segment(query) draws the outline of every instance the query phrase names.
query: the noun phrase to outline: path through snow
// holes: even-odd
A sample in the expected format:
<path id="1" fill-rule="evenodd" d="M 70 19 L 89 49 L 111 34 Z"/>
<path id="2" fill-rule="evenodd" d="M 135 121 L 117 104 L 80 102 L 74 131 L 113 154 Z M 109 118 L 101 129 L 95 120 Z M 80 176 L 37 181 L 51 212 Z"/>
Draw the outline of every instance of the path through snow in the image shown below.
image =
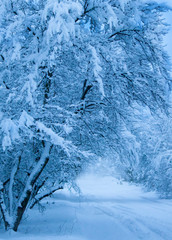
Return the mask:
<path id="1" fill-rule="evenodd" d="M 66 190 L 59 191 L 51 198 L 44 200 L 43 205 L 47 211 L 39 212 L 36 208 L 29 212 L 28 215 L 21 225 L 18 233 L 4 233 L 0 229 L 0 240 L 6 239 L 21 240 L 140 240 L 172 240 L 172 200 L 161 200 L 153 193 L 145 193 L 141 188 L 127 183 L 123 183 L 111 177 L 102 177 L 88 174 L 79 178 L 78 182 L 81 188 L 82 194 L 79 196 Z"/>

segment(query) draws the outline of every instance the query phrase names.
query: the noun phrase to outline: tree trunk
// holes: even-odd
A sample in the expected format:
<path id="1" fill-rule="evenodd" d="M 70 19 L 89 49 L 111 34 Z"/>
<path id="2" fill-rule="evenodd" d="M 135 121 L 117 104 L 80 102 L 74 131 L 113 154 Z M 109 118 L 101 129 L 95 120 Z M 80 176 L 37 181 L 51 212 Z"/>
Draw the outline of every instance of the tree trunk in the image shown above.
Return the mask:
<path id="1" fill-rule="evenodd" d="M 33 188 L 34 185 L 37 180 L 47 164 L 49 160 L 49 156 L 52 146 L 50 143 L 46 143 L 41 157 L 39 161 L 33 170 L 28 179 L 26 183 L 25 188 L 22 195 L 21 196 L 18 203 L 18 207 L 16 209 L 16 213 L 15 220 L 13 226 L 13 230 L 16 231 L 18 230 L 18 227 L 20 223 L 27 206 L 29 202 Z"/>
<path id="2" fill-rule="evenodd" d="M 4 222 L 5 230 L 7 230 L 9 226 L 10 226 L 9 221 L 10 220 L 9 215 L 4 202 L 4 198 L 3 194 L 4 190 L 3 184 L 4 183 L 0 182 L 0 210 L 2 214 L 2 218 Z"/>
<path id="3" fill-rule="evenodd" d="M 25 211 L 30 198 L 31 192 L 31 190 L 28 190 L 26 193 L 26 197 L 24 199 L 21 203 L 21 206 L 18 206 L 16 214 L 16 218 L 13 226 L 13 230 L 17 232 L 18 227 L 21 221 L 23 215 Z"/>
<path id="4" fill-rule="evenodd" d="M 0 203 L 0 208 L 2 215 L 3 223 L 4 221 L 5 230 L 9 230 L 7 229 L 11 226 L 10 225 L 7 220 L 5 216 L 5 213 L 3 208 L 1 204 L 1 201 Z"/>

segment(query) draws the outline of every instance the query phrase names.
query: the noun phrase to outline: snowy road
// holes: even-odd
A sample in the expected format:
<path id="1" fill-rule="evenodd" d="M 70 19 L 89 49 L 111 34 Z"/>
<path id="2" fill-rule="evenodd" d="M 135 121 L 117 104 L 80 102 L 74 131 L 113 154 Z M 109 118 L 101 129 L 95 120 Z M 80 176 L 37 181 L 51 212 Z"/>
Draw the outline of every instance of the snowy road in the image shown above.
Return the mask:
<path id="1" fill-rule="evenodd" d="M 67 191 L 62 191 L 55 194 L 54 197 L 49 199 L 48 202 L 44 200 L 44 205 L 47 209 L 41 213 L 37 211 L 37 209 L 32 210 L 23 222 L 19 229 L 19 233 L 3 233 L 0 229 L 0 239 L 46 240 L 118 240 L 137 240 L 141 239 L 146 240 L 172 240 L 172 200 L 161 200 L 153 193 L 146 193 L 138 187 L 125 183 L 121 183 L 117 180 L 110 177 L 100 177 L 89 174 L 84 176 L 78 180 L 82 193 L 79 197 Z"/>

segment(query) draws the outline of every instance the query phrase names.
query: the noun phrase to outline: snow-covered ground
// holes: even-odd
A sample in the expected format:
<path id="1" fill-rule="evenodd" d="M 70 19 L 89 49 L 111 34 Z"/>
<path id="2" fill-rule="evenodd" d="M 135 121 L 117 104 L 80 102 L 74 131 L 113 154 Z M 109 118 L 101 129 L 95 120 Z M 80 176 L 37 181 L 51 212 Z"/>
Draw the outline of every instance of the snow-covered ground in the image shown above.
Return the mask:
<path id="1" fill-rule="evenodd" d="M 0 228 L 0 239 L 27 240 L 112 240 L 137 240 L 141 239 L 148 240 L 172 240 L 172 200 L 161 200 L 153 193 L 146 193 L 139 187 L 126 183 L 122 183 L 114 178 L 105 176 L 101 177 L 97 175 L 87 174 L 78 179 L 78 184 L 80 185 L 82 193 L 79 196 L 66 190 L 59 191 L 52 197 L 43 201 L 43 207 L 42 212 L 38 211 L 37 208 L 31 210 L 20 225 L 18 233 L 9 232 L 5 233 Z"/>

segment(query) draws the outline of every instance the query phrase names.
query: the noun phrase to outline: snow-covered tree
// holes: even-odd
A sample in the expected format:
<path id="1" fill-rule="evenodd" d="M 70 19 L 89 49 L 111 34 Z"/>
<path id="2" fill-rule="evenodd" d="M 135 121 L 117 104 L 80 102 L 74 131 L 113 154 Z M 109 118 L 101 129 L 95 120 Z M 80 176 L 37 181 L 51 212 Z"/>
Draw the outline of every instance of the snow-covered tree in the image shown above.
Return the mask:
<path id="1" fill-rule="evenodd" d="M 87 161 L 111 152 L 123 159 L 132 155 L 126 136 L 122 134 L 123 128 L 127 129 L 130 115 L 135 103 L 141 106 L 148 106 L 154 113 L 158 108 L 167 113 L 167 104 L 166 97 L 170 80 L 168 72 L 168 59 L 162 48 L 162 37 L 167 31 L 160 12 L 168 10 L 167 6 L 148 1 L 144 3 L 140 0 L 42 0 L 18 0 L 1 0 L 0 5 L 1 12 L 0 23 L 0 75 L 0 139 L 1 143 L 0 152 L 1 156 L 0 171 L 0 209 L 6 229 L 11 228 L 16 231 L 27 207 L 32 207 L 43 198 L 63 187 L 65 183 L 72 183 Z"/>
<path id="2" fill-rule="evenodd" d="M 172 180 L 171 182 L 172 175 L 172 158 L 171 160 L 172 141 L 171 114 L 171 110 L 169 111 L 169 115 L 163 115 L 162 113 L 157 116 L 152 116 L 148 108 L 142 108 L 142 110 L 138 107 L 137 111 L 134 112 L 137 117 L 137 121 L 133 124 L 132 129 L 133 134 L 136 136 L 135 143 L 139 144 L 137 151 L 138 158 L 139 160 L 133 169 L 133 181 L 135 181 L 143 184 L 150 189 L 158 191 L 161 197 L 172 198 Z"/>

